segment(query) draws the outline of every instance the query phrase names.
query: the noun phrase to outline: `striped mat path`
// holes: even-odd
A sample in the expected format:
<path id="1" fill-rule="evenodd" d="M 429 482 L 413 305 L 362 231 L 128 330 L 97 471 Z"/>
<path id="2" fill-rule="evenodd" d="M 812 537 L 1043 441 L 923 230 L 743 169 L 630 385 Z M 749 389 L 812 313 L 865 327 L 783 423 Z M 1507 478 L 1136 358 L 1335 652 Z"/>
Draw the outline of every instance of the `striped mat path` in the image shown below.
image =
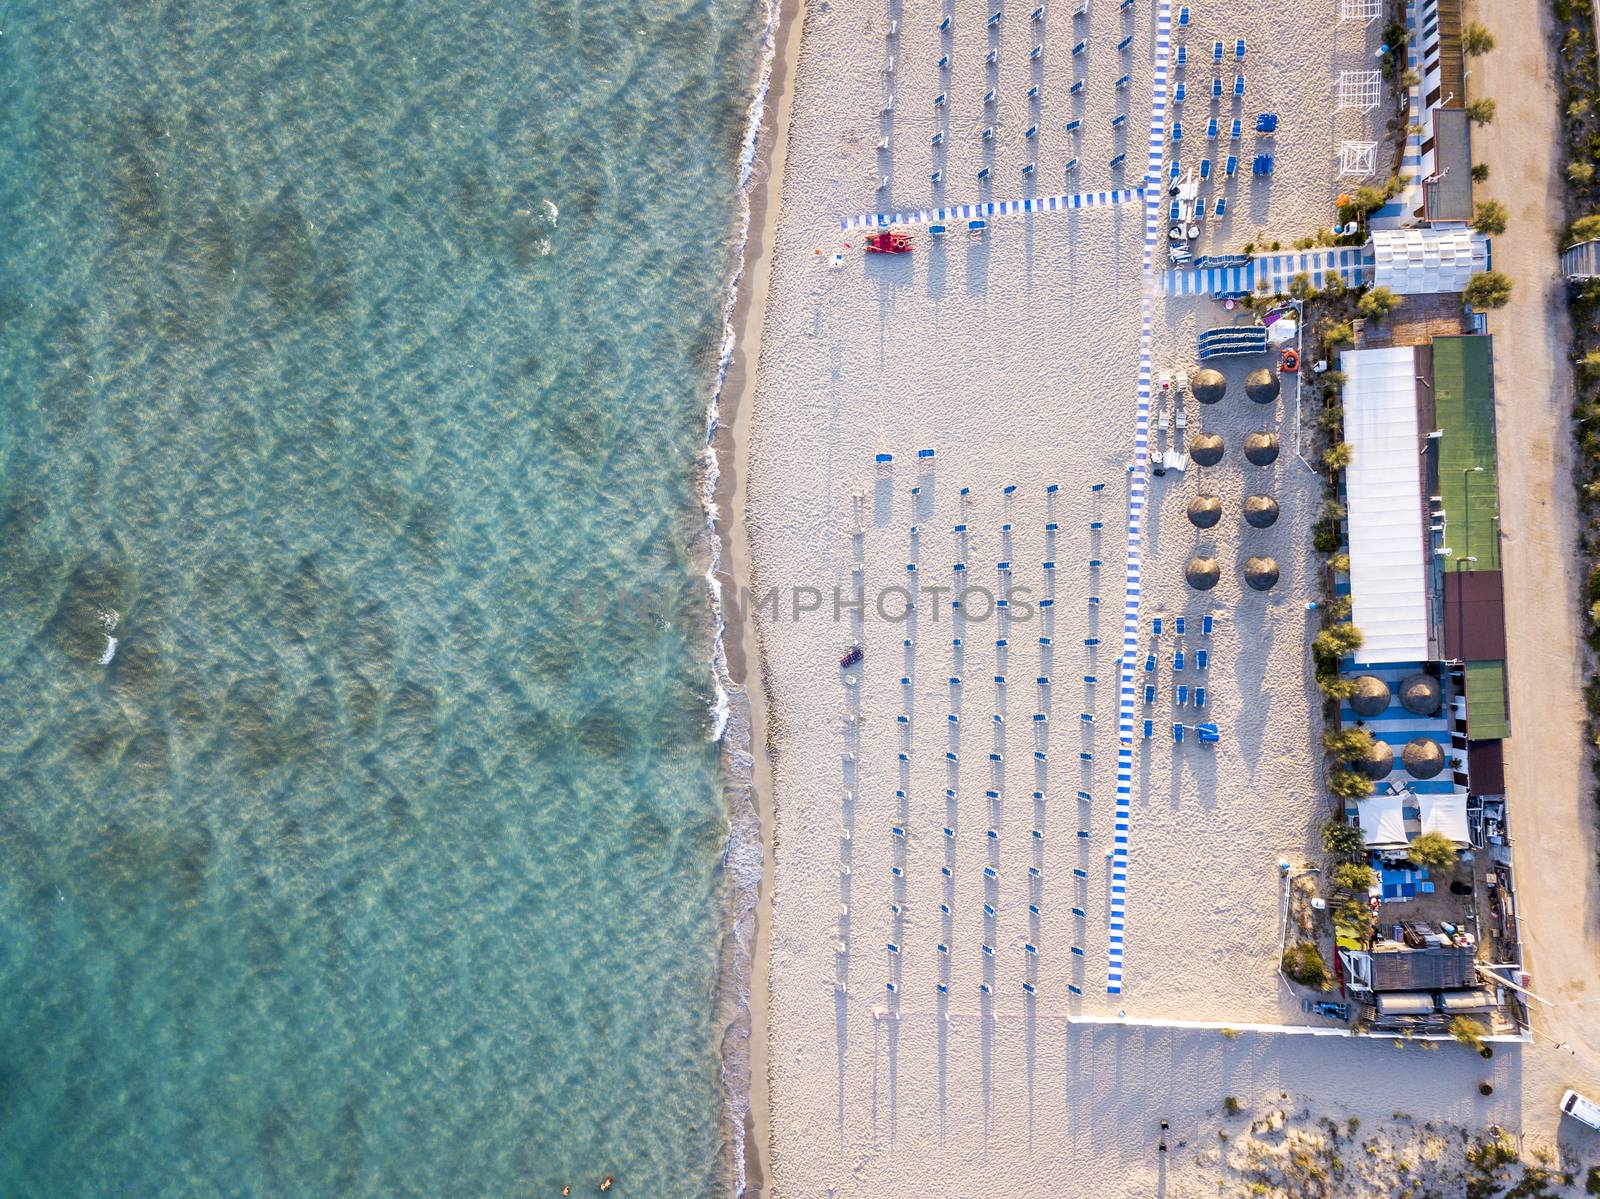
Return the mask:
<path id="1" fill-rule="evenodd" d="M 1104 191 L 1071 193 L 1006 200 L 985 201 L 928 209 L 859 213 L 839 220 L 839 228 L 844 231 L 900 225 L 917 225 L 963 221 L 1029 213 L 1058 212 L 1120 205 L 1144 198 L 1144 188 L 1133 188 Z"/>
<path id="2" fill-rule="evenodd" d="M 1367 246 L 1263 254 L 1255 256 L 1243 266 L 1163 271 L 1159 277 L 1161 293 L 1166 296 L 1232 295 L 1254 293 L 1263 281 L 1269 294 L 1286 293 L 1291 280 L 1301 272 L 1310 275 L 1316 286 L 1321 287 L 1329 274 L 1338 274 L 1348 286 L 1354 287 L 1369 281 L 1373 272 L 1373 256 Z"/>
<path id="3" fill-rule="evenodd" d="M 1141 589 L 1142 527 L 1148 482 L 1149 416 L 1152 379 L 1151 357 L 1152 299 L 1156 246 L 1162 235 L 1163 195 L 1158 185 L 1145 188 L 1145 240 L 1141 269 L 1146 284 L 1141 297 L 1141 323 L 1135 453 L 1129 484 L 1123 644 L 1119 670 L 1118 746 L 1111 881 L 1108 911 L 1107 993 L 1118 996 L 1123 989 L 1126 899 L 1129 858 L 1134 732 L 1134 673 L 1137 654 Z M 1160 181 L 1166 132 L 1167 82 L 1172 26 L 1169 0 L 1158 0 L 1155 42 L 1152 101 L 1147 158 L 1146 181 Z"/>

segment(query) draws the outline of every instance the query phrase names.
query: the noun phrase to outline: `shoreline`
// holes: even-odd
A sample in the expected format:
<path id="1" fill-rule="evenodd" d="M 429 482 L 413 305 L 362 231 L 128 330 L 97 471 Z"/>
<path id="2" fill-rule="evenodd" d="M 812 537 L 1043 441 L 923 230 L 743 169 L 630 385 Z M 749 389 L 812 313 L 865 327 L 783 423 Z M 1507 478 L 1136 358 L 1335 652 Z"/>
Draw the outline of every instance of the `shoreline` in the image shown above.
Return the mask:
<path id="1" fill-rule="evenodd" d="M 732 1193 L 742 1197 L 768 1194 L 770 1125 L 767 1056 L 773 817 L 761 654 L 753 621 L 739 599 L 749 582 L 751 555 L 744 514 L 749 431 L 787 147 L 789 119 L 797 65 L 801 0 L 769 0 L 766 54 L 752 104 L 743 190 L 745 239 L 733 278 L 724 355 L 709 414 L 707 502 L 713 538 L 713 558 L 708 572 L 717 622 L 716 652 L 725 796 L 730 824 L 725 866 L 731 888 L 719 970 L 722 1079 Z"/>

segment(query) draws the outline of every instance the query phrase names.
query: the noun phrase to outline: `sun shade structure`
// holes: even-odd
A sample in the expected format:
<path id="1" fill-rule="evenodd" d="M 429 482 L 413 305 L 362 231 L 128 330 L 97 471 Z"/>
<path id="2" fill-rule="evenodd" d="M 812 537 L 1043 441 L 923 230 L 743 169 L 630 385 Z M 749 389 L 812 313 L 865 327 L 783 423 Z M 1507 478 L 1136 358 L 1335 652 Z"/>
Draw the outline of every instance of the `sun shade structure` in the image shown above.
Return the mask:
<path id="1" fill-rule="evenodd" d="M 1279 578 L 1279 568 L 1275 558 L 1262 556 L 1248 558 L 1244 564 L 1243 571 L 1246 583 L 1256 591 L 1268 591 L 1275 586 Z"/>
<path id="2" fill-rule="evenodd" d="M 1224 398 L 1227 386 L 1226 379 L 1219 371 L 1209 368 L 1203 368 L 1190 378 L 1190 390 L 1197 400 L 1203 404 L 1215 404 Z"/>
<path id="3" fill-rule="evenodd" d="M 1347 377 L 1344 392 L 1345 436 L 1354 456 L 1345 473 L 1348 519 L 1352 622 L 1363 631 L 1364 643 L 1354 656 L 1359 664 L 1423 662 L 1430 659 L 1429 624 L 1422 527 L 1422 497 L 1414 351 L 1409 346 L 1344 352 L 1340 360 Z"/>
<path id="4" fill-rule="evenodd" d="M 1418 737 L 1407 743 L 1402 752 L 1402 761 L 1405 771 L 1415 779 L 1424 780 L 1432 778 L 1441 772 L 1445 764 L 1445 757 L 1438 743 L 1426 737 Z"/>
<path id="5" fill-rule="evenodd" d="M 1387 684 L 1381 679 L 1373 675 L 1367 674 L 1354 678 L 1355 691 L 1348 701 L 1351 707 L 1359 716 L 1369 718 L 1378 716 L 1387 709 L 1391 701 L 1391 693 Z"/>
<path id="6" fill-rule="evenodd" d="M 1359 770 L 1375 782 L 1384 780 L 1393 771 L 1395 764 L 1395 756 L 1393 750 L 1386 742 L 1375 740 L 1370 748 L 1355 764 Z"/>
<path id="7" fill-rule="evenodd" d="M 1420 795 L 1416 799 L 1420 812 L 1420 832 L 1438 832 L 1457 844 L 1464 846 L 1471 843 L 1466 812 L 1466 792 L 1455 792 L 1446 794 Z"/>
<path id="8" fill-rule="evenodd" d="M 1207 529 L 1214 527 L 1221 519 L 1222 509 L 1220 501 L 1217 497 L 1209 495 L 1197 495 L 1188 502 L 1187 513 L 1188 519 L 1196 528 Z"/>
<path id="9" fill-rule="evenodd" d="M 1200 433 L 1189 442 L 1189 453 L 1194 462 L 1201 466 L 1214 466 L 1222 460 L 1225 450 L 1225 443 L 1220 435 L 1213 433 Z"/>
<path id="10" fill-rule="evenodd" d="M 1375 849 L 1403 849 L 1409 845 L 1405 824 L 1403 806 L 1407 796 L 1397 794 L 1374 796 L 1357 801 L 1359 821 L 1366 846 Z"/>
<path id="11" fill-rule="evenodd" d="M 1418 716 L 1434 716 L 1442 705 L 1442 691 L 1438 682 L 1430 675 L 1419 673 L 1407 677 L 1400 685 L 1399 700 L 1406 710 Z"/>
<path id="12" fill-rule="evenodd" d="M 1245 388 L 1247 397 L 1257 403 L 1266 404 L 1271 403 L 1277 399 L 1280 393 L 1280 384 L 1277 376 L 1270 369 L 1262 368 L 1250 372 L 1246 379 Z"/>
<path id="13" fill-rule="evenodd" d="M 1185 569 L 1186 580 L 1193 589 L 1207 591 L 1215 587 L 1220 578 L 1220 571 L 1216 559 L 1202 556 L 1196 556 L 1190 559 Z"/>
<path id="14" fill-rule="evenodd" d="M 1245 458 L 1253 465 L 1262 466 L 1269 465 L 1277 460 L 1280 450 L 1279 438 L 1276 434 L 1268 432 L 1255 432 L 1246 436 L 1244 443 Z"/>
<path id="15" fill-rule="evenodd" d="M 1258 494 L 1248 496 L 1243 503 L 1244 520 L 1252 527 L 1258 529 L 1268 528 L 1277 522 L 1280 512 L 1278 502 L 1271 496 Z"/>
<path id="16" fill-rule="evenodd" d="M 1366 178 L 1375 173 L 1375 154 L 1378 143 L 1346 140 L 1341 143 L 1341 152 L 1340 177 Z"/>
<path id="17" fill-rule="evenodd" d="M 1396 295 L 1462 293 L 1473 273 L 1489 269 L 1488 243 L 1482 234 L 1467 228 L 1408 228 L 1372 231 L 1370 244 L 1373 252 L 1373 285 L 1387 287 Z"/>
<path id="18" fill-rule="evenodd" d="M 1365 112 L 1377 107 L 1381 101 L 1383 84 L 1381 70 L 1355 71 L 1340 71 L 1338 82 L 1338 102 L 1336 107 L 1340 110 L 1352 108 Z"/>

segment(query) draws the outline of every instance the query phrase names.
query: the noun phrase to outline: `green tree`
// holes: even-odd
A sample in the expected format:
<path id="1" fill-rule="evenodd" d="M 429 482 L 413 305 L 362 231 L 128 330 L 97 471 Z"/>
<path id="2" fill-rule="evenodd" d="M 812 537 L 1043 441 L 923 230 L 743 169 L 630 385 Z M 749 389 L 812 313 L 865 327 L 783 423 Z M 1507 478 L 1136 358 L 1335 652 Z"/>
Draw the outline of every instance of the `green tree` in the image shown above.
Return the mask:
<path id="1" fill-rule="evenodd" d="M 1330 346 L 1338 346 L 1351 343 L 1354 339 L 1354 330 L 1349 322 L 1333 322 L 1325 326 L 1323 330 L 1323 337 Z"/>
<path id="2" fill-rule="evenodd" d="M 1313 640 L 1313 649 L 1320 655 L 1326 655 L 1336 660 L 1360 648 L 1364 643 L 1364 636 L 1358 627 L 1348 623 L 1334 624 L 1320 632 Z"/>
<path id="3" fill-rule="evenodd" d="M 1467 24 L 1462 31 L 1462 47 L 1468 55 L 1479 56 L 1487 53 L 1493 49 L 1496 43 L 1492 34 L 1481 24 L 1474 21 Z"/>
<path id="4" fill-rule="evenodd" d="M 1580 242 L 1600 238 L 1600 212 L 1581 217 L 1574 221 L 1571 227 L 1570 236 L 1572 242 Z"/>
<path id="5" fill-rule="evenodd" d="M 1302 272 L 1295 275 L 1289 283 L 1288 294 L 1296 300 L 1304 301 L 1315 298 L 1318 293 L 1310 273 Z"/>
<path id="6" fill-rule="evenodd" d="M 1328 448 L 1323 457 L 1323 463 L 1326 469 L 1332 472 L 1340 471 L 1349 467 L 1353 460 L 1353 446 L 1347 442 L 1340 442 Z"/>
<path id="7" fill-rule="evenodd" d="M 1330 555 L 1328 562 L 1329 568 L 1339 573 L 1349 574 L 1351 563 L 1348 553 L 1340 552 Z"/>
<path id="8" fill-rule="evenodd" d="M 1377 286 L 1368 290 L 1358 301 L 1358 310 L 1362 316 L 1374 320 L 1380 320 L 1396 307 L 1401 301 L 1387 286 Z"/>
<path id="9" fill-rule="evenodd" d="M 1420 834 L 1411 841 L 1407 856 L 1419 865 L 1432 869 L 1446 869 L 1455 865 L 1458 857 L 1458 850 L 1456 844 L 1443 834 L 1435 831 L 1428 831 Z"/>
<path id="10" fill-rule="evenodd" d="M 1329 772 L 1329 790 L 1335 797 L 1346 800 L 1360 800 L 1372 795 L 1374 788 L 1373 781 L 1362 772 L 1336 769 Z"/>
<path id="11" fill-rule="evenodd" d="M 1496 102 L 1491 98 L 1482 98 L 1468 104 L 1465 110 L 1470 120 L 1474 123 L 1480 125 L 1485 125 L 1493 121 L 1496 111 Z"/>
<path id="12" fill-rule="evenodd" d="M 1337 272 L 1329 272 L 1324 275 L 1323 296 L 1330 300 L 1336 300 L 1342 298 L 1348 290 L 1346 283 Z"/>
<path id="13" fill-rule="evenodd" d="M 1340 676 L 1335 673 L 1321 674 L 1317 675 L 1317 684 L 1326 698 L 1336 701 L 1342 701 L 1350 698 L 1355 694 L 1357 686 L 1354 680 Z"/>
<path id="14" fill-rule="evenodd" d="M 1343 890 L 1355 892 L 1365 892 L 1377 882 L 1377 875 L 1371 867 L 1365 863 L 1345 862 L 1335 867 L 1331 877 L 1334 886 Z"/>
<path id="15" fill-rule="evenodd" d="M 1284 974 L 1297 984 L 1318 990 L 1325 990 L 1331 983 L 1325 963 L 1317 946 L 1310 941 L 1302 941 L 1285 949 L 1282 960 Z"/>
<path id="16" fill-rule="evenodd" d="M 1322 827 L 1322 841 L 1324 850 L 1332 856 L 1342 859 L 1357 860 L 1365 855 L 1365 842 L 1361 830 L 1337 817 L 1332 817 Z"/>
<path id="17" fill-rule="evenodd" d="M 1493 309 L 1502 307 L 1508 302 L 1512 287 L 1512 281 L 1500 271 L 1482 271 L 1472 276 L 1463 292 L 1464 301 L 1476 309 Z"/>
<path id="18" fill-rule="evenodd" d="M 1373 737 L 1364 729 L 1347 728 L 1324 733 L 1323 740 L 1325 752 L 1343 761 L 1359 760 L 1369 751 L 1373 743 Z"/>
<path id="19" fill-rule="evenodd" d="M 1485 1038 L 1490 1030 L 1479 1020 L 1466 1016 L 1456 1016 L 1448 1023 L 1448 1030 L 1451 1036 L 1461 1043 L 1481 1052 L 1485 1046 Z"/>
<path id="20" fill-rule="evenodd" d="M 1499 201 L 1490 199 L 1478 202 L 1475 207 L 1472 225 L 1476 230 L 1486 235 L 1498 235 L 1504 233 L 1509 219 L 1509 213 L 1504 204 Z"/>

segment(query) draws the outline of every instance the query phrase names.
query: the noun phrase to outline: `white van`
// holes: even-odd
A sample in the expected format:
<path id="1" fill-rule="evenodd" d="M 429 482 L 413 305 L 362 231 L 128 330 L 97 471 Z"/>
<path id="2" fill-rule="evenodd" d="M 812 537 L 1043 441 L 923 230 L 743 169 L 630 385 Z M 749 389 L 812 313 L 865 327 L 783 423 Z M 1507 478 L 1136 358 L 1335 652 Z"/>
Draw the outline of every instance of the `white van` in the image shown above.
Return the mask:
<path id="1" fill-rule="evenodd" d="M 1571 1116 L 1593 1129 L 1600 1130 L 1600 1105 L 1569 1088 L 1562 1097 L 1561 1110 L 1565 1114 Z"/>

